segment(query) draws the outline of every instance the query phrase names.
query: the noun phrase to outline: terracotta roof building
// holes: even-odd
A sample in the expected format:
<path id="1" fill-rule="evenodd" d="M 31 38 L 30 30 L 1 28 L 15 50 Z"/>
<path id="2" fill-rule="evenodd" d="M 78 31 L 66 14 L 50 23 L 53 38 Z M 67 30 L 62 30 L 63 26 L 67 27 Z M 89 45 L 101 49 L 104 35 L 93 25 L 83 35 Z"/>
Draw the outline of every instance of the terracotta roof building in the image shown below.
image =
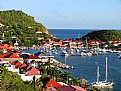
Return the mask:
<path id="1" fill-rule="evenodd" d="M 33 76 L 40 75 L 40 71 L 37 69 L 33 67 L 31 67 L 27 70 L 26 75 L 27 76 Z"/>
<path id="2" fill-rule="evenodd" d="M 18 61 L 15 65 L 15 67 L 19 67 L 23 64 L 22 63 Z"/>
<path id="3" fill-rule="evenodd" d="M 8 58 L 20 58 L 18 54 L 20 53 L 14 53 Z"/>
<path id="4" fill-rule="evenodd" d="M 54 80 L 47 77 L 43 79 L 42 80 L 42 81 L 44 85 L 44 87 L 47 87 L 45 88 L 50 87 L 56 87 L 63 86 Z"/>

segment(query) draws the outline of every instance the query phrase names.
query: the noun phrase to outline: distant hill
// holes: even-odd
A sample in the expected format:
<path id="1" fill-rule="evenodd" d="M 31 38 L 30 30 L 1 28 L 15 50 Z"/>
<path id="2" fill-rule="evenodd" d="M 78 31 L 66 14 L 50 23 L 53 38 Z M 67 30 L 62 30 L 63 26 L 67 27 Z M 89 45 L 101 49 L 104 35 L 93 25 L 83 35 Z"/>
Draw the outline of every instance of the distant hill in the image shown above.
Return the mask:
<path id="1" fill-rule="evenodd" d="M 97 31 L 93 31 L 82 37 L 82 39 L 86 39 L 85 38 L 92 40 L 99 40 L 108 41 L 112 41 L 113 40 L 114 41 L 121 40 L 121 32 L 117 30 L 99 30 Z"/>

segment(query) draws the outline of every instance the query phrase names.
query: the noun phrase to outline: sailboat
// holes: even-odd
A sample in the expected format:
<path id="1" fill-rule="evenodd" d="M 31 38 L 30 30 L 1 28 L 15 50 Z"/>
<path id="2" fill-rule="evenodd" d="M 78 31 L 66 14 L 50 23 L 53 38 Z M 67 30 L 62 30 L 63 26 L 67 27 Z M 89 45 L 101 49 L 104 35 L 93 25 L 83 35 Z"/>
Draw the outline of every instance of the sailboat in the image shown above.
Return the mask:
<path id="1" fill-rule="evenodd" d="M 109 87 L 113 86 L 114 83 L 113 82 L 109 82 L 108 79 L 108 69 L 107 56 L 106 59 L 106 80 L 104 81 L 99 81 L 100 74 L 99 71 L 99 66 L 98 64 L 97 71 L 97 82 L 92 83 L 92 86 L 99 87 Z"/>

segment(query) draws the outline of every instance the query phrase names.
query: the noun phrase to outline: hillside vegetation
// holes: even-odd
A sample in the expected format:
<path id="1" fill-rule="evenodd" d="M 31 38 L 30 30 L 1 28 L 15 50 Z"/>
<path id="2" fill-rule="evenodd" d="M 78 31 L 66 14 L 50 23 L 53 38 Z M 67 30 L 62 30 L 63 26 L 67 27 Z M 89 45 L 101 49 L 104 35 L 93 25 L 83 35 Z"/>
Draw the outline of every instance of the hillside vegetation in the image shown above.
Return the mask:
<path id="1" fill-rule="evenodd" d="M 93 31 L 82 37 L 82 39 L 86 39 L 85 38 L 92 40 L 97 40 L 110 41 L 116 41 L 121 40 L 121 32 L 116 30 L 100 30 L 98 31 Z"/>
<path id="2" fill-rule="evenodd" d="M 21 78 L 20 80 L 20 76 L 12 72 L 8 72 L 4 67 L 0 67 L 0 72 L 1 70 L 0 75 L 1 80 L 0 83 L 1 86 L 0 87 L 1 90 L 0 91 L 36 91 L 38 90 L 34 89 L 32 84 L 29 83 L 31 82 L 24 82 Z"/>
<path id="3" fill-rule="evenodd" d="M 31 28 L 42 30 L 44 32 L 48 32 L 46 28 L 40 23 L 38 23 L 33 19 L 35 18 L 26 14 L 21 11 L 17 10 L 9 10 L 7 11 L 0 11 L 0 22 L 8 27 L 12 27 L 16 28 L 20 27 L 19 28 L 29 27 L 33 27 Z"/>
<path id="4" fill-rule="evenodd" d="M 0 30 L 0 37 L 1 41 L 3 38 L 3 43 L 7 43 L 11 45 L 13 45 L 15 42 L 16 41 L 12 39 L 12 36 L 16 36 L 17 38 L 17 42 L 22 46 L 26 46 L 39 43 L 40 41 L 37 40 L 37 37 L 46 37 L 43 39 L 50 38 L 51 38 L 51 34 L 48 31 L 41 23 L 37 23 L 34 19 L 35 18 L 31 16 L 26 14 L 21 11 L 17 10 L 9 10 L 7 11 L 0 11 L 0 25 L 1 23 Z M 39 30 L 43 33 L 41 34 L 36 34 L 36 30 Z M 4 39 L 3 36 L 3 32 L 4 34 Z"/>

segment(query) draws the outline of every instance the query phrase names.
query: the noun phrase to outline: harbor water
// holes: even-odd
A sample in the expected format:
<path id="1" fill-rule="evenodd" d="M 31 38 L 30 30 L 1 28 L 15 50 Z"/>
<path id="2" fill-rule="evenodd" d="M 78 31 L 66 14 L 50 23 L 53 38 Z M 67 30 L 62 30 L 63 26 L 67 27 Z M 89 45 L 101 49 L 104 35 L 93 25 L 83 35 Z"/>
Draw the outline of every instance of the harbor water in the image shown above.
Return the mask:
<path id="1" fill-rule="evenodd" d="M 97 63 L 96 65 L 97 61 L 100 67 L 100 80 L 104 81 L 105 79 L 105 59 L 107 56 L 108 60 L 108 79 L 110 82 L 112 78 L 114 83 L 114 84 L 113 88 L 104 89 L 104 91 L 121 91 L 121 59 L 119 59 L 116 53 L 101 53 L 103 54 L 88 56 L 68 56 L 66 59 L 66 64 L 70 66 L 73 66 L 74 68 L 75 69 L 70 69 L 67 71 L 66 69 L 65 71 L 77 78 L 81 78 L 81 77 L 86 79 L 87 81 L 88 79 L 88 84 L 92 84 L 91 83 L 96 81 L 97 77 Z M 80 38 L 81 37 L 86 34 L 94 30 L 90 29 L 84 30 L 77 29 L 73 30 L 75 29 L 68 30 L 70 29 L 66 30 L 62 29 L 49 29 L 49 32 L 53 35 L 59 38 L 65 39 L 66 38 L 77 38 L 79 33 Z M 56 57 L 54 58 L 60 62 L 65 63 L 65 58 L 59 54 L 54 54 L 52 55 Z M 40 50 L 26 50 L 26 52 L 29 52 L 33 54 L 39 51 Z"/>

